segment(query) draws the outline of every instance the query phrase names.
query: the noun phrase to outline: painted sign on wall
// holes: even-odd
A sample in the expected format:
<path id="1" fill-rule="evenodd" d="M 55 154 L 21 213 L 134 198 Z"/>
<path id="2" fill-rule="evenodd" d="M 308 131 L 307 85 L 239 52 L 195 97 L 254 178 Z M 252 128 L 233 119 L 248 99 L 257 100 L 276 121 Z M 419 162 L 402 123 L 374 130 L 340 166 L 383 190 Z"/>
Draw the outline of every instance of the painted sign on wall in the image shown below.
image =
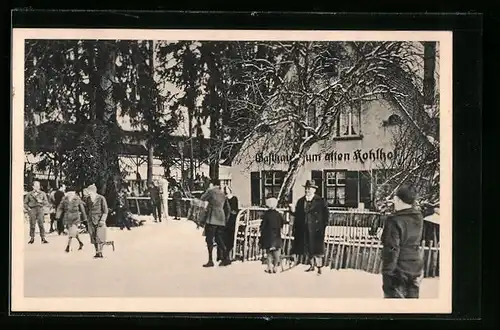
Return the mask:
<path id="1" fill-rule="evenodd" d="M 384 162 L 396 158 L 396 151 L 386 151 L 382 148 L 372 149 L 367 150 L 357 149 L 350 152 L 343 152 L 333 151 L 326 153 L 307 154 L 304 158 L 304 162 L 345 162 L 354 161 L 363 163 L 367 161 L 380 161 Z M 293 156 L 274 153 L 269 153 L 265 155 L 262 153 L 257 153 L 255 157 L 255 162 L 267 164 L 272 164 L 289 163 L 292 159 Z"/>

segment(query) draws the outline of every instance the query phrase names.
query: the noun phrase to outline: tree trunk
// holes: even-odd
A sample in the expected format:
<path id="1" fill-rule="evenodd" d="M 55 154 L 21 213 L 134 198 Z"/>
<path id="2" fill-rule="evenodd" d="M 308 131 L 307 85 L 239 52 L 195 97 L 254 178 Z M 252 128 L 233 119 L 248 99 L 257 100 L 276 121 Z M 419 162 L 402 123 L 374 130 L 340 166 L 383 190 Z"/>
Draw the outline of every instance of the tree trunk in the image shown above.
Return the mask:
<path id="1" fill-rule="evenodd" d="M 215 140 L 218 135 L 218 127 L 217 123 L 218 119 L 218 114 L 215 110 L 210 117 L 210 144 L 209 177 L 212 179 L 219 179 L 219 160 L 218 153 L 215 153 L 216 144 Z"/>
<path id="2" fill-rule="evenodd" d="M 121 143 L 119 133 L 119 129 L 116 118 L 116 105 L 113 96 L 113 88 L 115 67 L 116 55 L 116 51 L 113 45 L 104 45 L 98 49 L 103 52 L 98 54 L 98 71 L 100 74 L 100 82 L 97 87 L 98 91 L 96 101 L 97 124 L 99 134 L 102 134 L 102 141 L 104 141 L 101 154 L 101 163 L 103 167 L 102 175 L 100 177 L 99 191 L 106 197 L 108 204 L 111 208 L 115 207 L 119 187 L 121 183 L 121 177 L 120 173 L 118 147 Z"/>
<path id="3" fill-rule="evenodd" d="M 424 42 L 424 75 L 423 88 L 424 104 L 430 106 L 434 106 L 435 90 L 435 79 L 434 75 L 435 71 L 436 53 L 436 42 Z"/>
<path id="4" fill-rule="evenodd" d="M 148 144 L 148 150 L 147 169 L 147 181 L 148 187 L 153 181 L 153 172 L 154 152 L 154 146 L 152 142 L 151 142 L 149 143 Z"/>
<path id="5" fill-rule="evenodd" d="M 193 126 L 192 124 L 194 109 L 190 109 L 189 112 L 188 116 L 189 120 L 189 135 L 188 133 L 189 141 L 189 176 L 188 180 L 189 184 L 189 189 L 191 190 L 193 189 L 192 185 L 194 168 L 193 159 Z"/>
<path id="6" fill-rule="evenodd" d="M 155 62 L 154 52 L 155 46 L 154 41 L 148 41 L 149 47 L 148 57 L 149 61 L 149 70 L 146 71 L 150 74 L 148 78 L 152 83 L 152 87 L 151 94 L 152 98 L 151 103 L 148 107 L 147 111 L 152 111 L 153 113 L 149 116 L 149 120 L 153 121 L 159 109 L 159 97 L 154 80 Z M 154 158 L 155 142 L 154 138 L 155 134 L 152 122 L 147 122 L 148 134 L 148 138 L 149 140 L 147 146 L 148 150 L 147 165 L 147 186 L 151 185 L 153 181 L 153 170 Z"/>
<path id="7" fill-rule="evenodd" d="M 288 169 L 286 174 L 278 196 L 279 205 L 282 206 L 286 205 L 288 201 L 288 198 L 294 185 L 295 184 L 298 172 L 304 160 L 305 155 L 306 155 L 310 148 L 314 143 L 312 139 L 308 139 L 300 144 L 297 150 L 289 163 Z"/>

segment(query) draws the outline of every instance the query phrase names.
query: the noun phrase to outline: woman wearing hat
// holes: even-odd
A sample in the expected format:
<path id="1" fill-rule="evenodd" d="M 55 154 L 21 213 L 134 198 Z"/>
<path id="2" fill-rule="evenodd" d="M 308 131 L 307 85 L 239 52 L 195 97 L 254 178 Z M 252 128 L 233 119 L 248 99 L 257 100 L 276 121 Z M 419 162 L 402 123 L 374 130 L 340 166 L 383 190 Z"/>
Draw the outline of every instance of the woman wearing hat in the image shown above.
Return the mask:
<path id="1" fill-rule="evenodd" d="M 292 249 L 292 253 L 296 255 L 308 255 L 310 262 L 310 267 L 305 271 L 312 272 L 317 266 L 318 274 L 321 274 L 321 267 L 323 266 L 322 259 L 324 255 L 324 241 L 325 231 L 329 218 L 329 211 L 326 202 L 320 196 L 316 195 L 316 189 L 318 188 L 313 180 L 308 180 L 304 186 L 305 190 L 305 195 L 298 200 L 294 210 L 290 204 L 290 213 L 295 217 L 292 230 L 294 238 Z"/>

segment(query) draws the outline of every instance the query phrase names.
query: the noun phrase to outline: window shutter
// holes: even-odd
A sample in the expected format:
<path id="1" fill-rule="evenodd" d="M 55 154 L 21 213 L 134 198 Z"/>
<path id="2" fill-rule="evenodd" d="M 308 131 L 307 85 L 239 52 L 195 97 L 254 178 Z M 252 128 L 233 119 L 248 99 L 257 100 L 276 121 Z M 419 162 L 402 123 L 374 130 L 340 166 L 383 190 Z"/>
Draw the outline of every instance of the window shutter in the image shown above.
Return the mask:
<path id="1" fill-rule="evenodd" d="M 260 172 L 251 172 L 250 184 L 251 186 L 251 202 L 252 206 L 259 206 L 261 202 L 261 181 Z"/>
<path id="2" fill-rule="evenodd" d="M 311 179 L 315 181 L 315 182 L 318 187 L 317 192 L 316 192 L 319 196 L 323 197 L 324 192 L 323 189 L 323 172 L 321 171 L 311 171 Z"/>
<path id="3" fill-rule="evenodd" d="M 345 195 L 346 201 L 345 205 L 348 207 L 355 208 L 358 206 L 358 172 L 356 171 L 347 171 L 346 176 L 346 190 Z"/>
<path id="4" fill-rule="evenodd" d="M 360 181 L 359 183 L 360 191 L 359 196 L 360 194 L 360 202 L 364 202 L 366 210 L 367 209 L 371 209 L 372 208 L 371 187 L 371 180 L 370 175 L 368 171 L 363 171 L 359 173 L 359 177 Z"/>

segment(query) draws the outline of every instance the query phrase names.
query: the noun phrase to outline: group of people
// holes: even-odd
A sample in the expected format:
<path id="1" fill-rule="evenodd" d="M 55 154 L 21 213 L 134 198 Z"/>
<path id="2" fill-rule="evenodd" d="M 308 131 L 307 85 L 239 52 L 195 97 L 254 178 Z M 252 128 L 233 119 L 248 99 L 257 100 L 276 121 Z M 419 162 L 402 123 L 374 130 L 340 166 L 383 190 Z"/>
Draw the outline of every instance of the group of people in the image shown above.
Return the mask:
<path id="1" fill-rule="evenodd" d="M 420 285 L 423 275 L 423 255 L 420 243 L 422 238 L 423 224 L 423 217 L 421 213 L 415 206 L 417 194 L 414 188 L 408 185 L 403 185 L 396 191 L 391 203 L 395 211 L 386 219 L 381 238 L 383 247 L 382 254 L 382 287 L 385 298 L 418 298 Z M 296 256 L 307 255 L 310 264 L 305 272 L 312 272 L 317 270 L 317 274 L 321 274 L 322 270 L 325 250 L 325 231 L 329 221 L 329 210 L 326 201 L 316 193 L 318 187 L 313 180 L 308 180 L 303 187 L 305 191 L 304 196 L 299 199 L 295 205 L 289 204 L 289 212 L 293 217 L 292 234 L 294 238 L 291 253 Z M 208 261 L 203 267 L 213 267 L 212 253 L 214 241 L 221 250 L 222 256 L 221 266 L 230 264 L 228 252 L 232 246 L 227 239 L 233 240 L 237 210 L 237 200 L 230 192 L 228 188 L 223 192 L 217 180 L 212 180 L 210 187 L 200 199 L 208 202 L 205 229 L 205 233 L 208 252 Z M 280 263 L 282 244 L 282 228 L 286 222 L 282 214 L 276 210 L 278 203 L 277 197 L 271 194 L 265 197 L 268 210 L 263 214 L 260 229 L 260 245 L 267 253 L 267 265 L 265 272 L 271 274 L 277 273 L 277 267 Z"/>
<path id="2" fill-rule="evenodd" d="M 384 298 L 418 298 L 420 283 L 423 276 L 423 254 L 420 246 L 423 228 L 423 217 L 420 211 L 414 207 L 418 193 L 410 186 L 404 184 L 396 191 L 392 202 L 395 211 L 386 219 L 381 237 L 383 247 L 382 254 L 382 277 Z M 55 212 L 51 218 L 51 231 L 55 231 L 52 224 L 57 223 L 57 230 L 60 235 L 65 227 L 68 232 L 68 241 L 65 251 L 69 253 L 73 237 L 79 242 L 78 250 L 82 249 L 84 245 L 79 236 L 79 227 L 82 222 L 86 223 L 88 234 L 96 252 L 94 258 L 102 258 L 102 248 L 106 241 L 106 221 L 109 211 L 106 199 L 98 193 L 95 185 L 91 185 L 84 189 L 82 198 L 77 194 L 74 185 L 62 186 L 49 198 L 40 188 L 40 182 L 34 181 L 32 190 L 24 196 L 24 211 L 29 217 L 30 236 L 29 245 L 35 242 L 35 229 L 38 224 L 42 244 L 47 244 L 44 225 L 45 210 L 52 202 Z M 292 230 L 293 240 L 291 253 L 296 256 L 307 255 L 310 263 L 306 271 L 322 273 L 325 245 L 325 231 L 329 221 L 329 210 L 326 201 L 316 193 L 318 187 L 313 180 L 308 180 L 304 186 L 304 194 L 295 205 L 289 203 L 289 212 L 293 217 Z M 199 198 L 207 204 L 203 218 L 204 232 L 208 255 L 208 260 L 202 267 L 214 267 L 213 250 L 216 245 L 218 266 L 227 266 L 231 264 L 230 254 L 234 244 L 234 238 L 238 208 L 238 200 L 229 187 L 221 187 L 219 180 L 213 179 L 205 193 Z M 273 194 L 266 196 L 267 210 L 263 215 L 260 227 L 260 244 L 267 254 L 267 262 L 266 273 L 275 274 L 280 263 L 282 244 L 282 228 L 286 222 L 282 214 L 277 211 L 278 199 Z M 155 221 L 161 221 L 161 201 L 159 189 L 154 184 L 149 187 Z M 118 217 L 125 219 L 127 210 L 126 191 L 122 191 L 119 195 Z M 175 217 L 179 218 L 179 207 L 175 207 Z M 129 227 L 123 219 L 122 227 Z M 174 199 L 179 199 L 180 191 Z"/>
<path id="3" fill-rule="evenodd" d="M 90 241 L 95 247 L 95 253 L 94 258 L 103 258 L 102 250 L 106 240 L 106 221 L 109 211 L 106 200 L 103 195 L 98 194 L 96 186 L 93 184 L 84 189 L 83 194 L 83 198 L 79 196 L 74 186 L 70 185 L 63 186 L 59 190 L 62 194 L 58 194 L 57 199 L 54 198 L 55 213 L 51 220 L 51 229 L 54 221 L 58 223 L 58 233 L 62 234 L 61 226 L 65 227 L 68 235 L 68 239 L 65 251 L 70 252 L 72 242 L 73 238 L 77 240 L 79 244 L 78 250 L 82 249 L 84 245 L 79 236 L 79 228 L 82 223 L 86 223 L 87 229 L 90 237 Z M 28 244 L 33 244 L 35 240 L 35 231 L 37 224 L 42 244 L 47 244 L 46 235 L 44 225 L 44 218 L 47 208 L 51 206 L 47 194 L 40 189 L 40 182 L 36 181 L 33 184 L 33 189 L 24 196 L 24 212 L 29 216 L 30 238 Z"/>
<path id="4" fill-rule="evenodd" d="M 317 186 L 314 181 L 310 180 L 304 184 L 305 192 L 304 196 L 297 201 L 296 205 L 289 204 L 289 212 L 294 218 L 292 226 L 292 234 L 294 238 L 292 246 L 291 253 L 296 256 L 303 255 L 308 255 L 310 264 L 306 272 L 311 272 L 317 270 L 318 275 L 322 273 L 325 244 L 324 245 L 325 230 L 328 224 L 329 218 L 329 212 L 327 204 L 323 198 L 316 194 Z M 266 205 L 269 209 L 263 214 L 260 229 L 260 242 L 261 248 L 265 250 L 267 255 L 267 264 L 266 273 L 272 274 L 277 273 L 277 267 L 280 263 L 282 244 L 282 228 L 286 222 L 282 214 L 276 210 L 278 203 L 277 196 L 271 194 L 266 197 Z M 296 263 L 299 257 L 296 257 Z"/>
<path id="5" fill-rule="evenodd" d="M 230 254 L 234 244 L 234 234 L 236 222 L 236 218 L 238 211 L 238 201 L 237 197 L 233 195 L 231 189 L 227 187 L 222 188 L 218 179 L 212 179 L 207 190 L 199 199 L 207 203 L 207 208 L 202 220 L 204 224 L 204 232 L 208 255 L 208 259 L 207 263 L 203 264 L 203 267 L 214 267 L 213 254 L 214 245 L 216 245 L 217 261 L 220 261 L 219 266 L 227 266 L 231 264 Z"/>

